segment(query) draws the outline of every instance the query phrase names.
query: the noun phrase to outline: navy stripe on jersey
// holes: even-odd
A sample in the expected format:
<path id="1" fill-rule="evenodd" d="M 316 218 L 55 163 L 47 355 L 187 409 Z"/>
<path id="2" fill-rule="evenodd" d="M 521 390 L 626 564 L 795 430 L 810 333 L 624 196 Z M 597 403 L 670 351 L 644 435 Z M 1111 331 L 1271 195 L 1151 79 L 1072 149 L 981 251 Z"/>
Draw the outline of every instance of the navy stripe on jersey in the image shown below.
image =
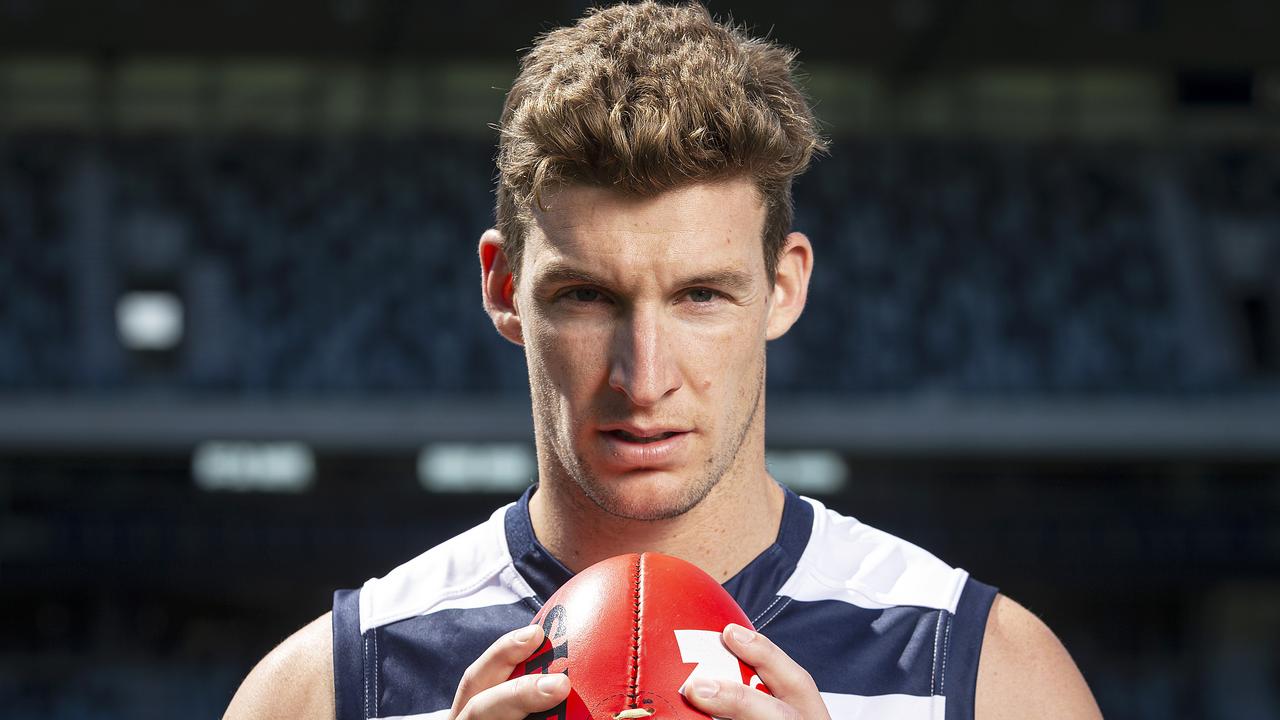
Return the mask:
<path id="1" fill-rule="evenodd" d="M 987 619 L 997 592 L 996 588 L 969 578 L 959 600 L 953 624 L 954 628 L 946 642 L 947 651 L 944 657 L 951 670 L 941 673 L 944 683 L 952 683 L 939 689 L 948 697 L 945 720 L 973 720 L 976 691 L 977 672 Z"/>
<path id="2" fill-rule="evenodd" d="M 362 720 L 368 716 L 364 704 L 366 695 L 363 685 L 365 676 L 364 669 L 363 639 L 359 621 L 359 590 L 339 590 L 334 593 L 334 604 L 332 616 L 334 661 L 334 683 L 336 716 L 340 719 Z"/>
<path id="3" fill-rule="evenodd" d="M 876 610 L 862 608 L 838 601 L 796 602 L 789 603 L 764 633 L 794 660 L 808 671 L 824 692 L 863 695 L 905 694 L 927 696 L 935 694 L 930 685 L 939 655 L 935 647 L 939 624 L 945 622 L 946 610 L 905 606 Z"/>
<path id="4" fill-rule="evenodd" d="M 537 594 L 539 605 L 545 602 L 555 591 L 572 577 L 573 573 L 549 552 L 537 539 L 534 532 L 528 506 L 536 485 L 521 495 L 518 502 L 508 508 L 503 519 L 508 546 L 514 565 Z"/>
<path id="5" fill-rule="evenodd" d="M 785 495 L 784 507 L 777 541 L 724 584 L 724 588 L 732 595 L 755 626 L 769 619 L 769 614 L 778 607 L 777 591 L 794 572 L 800 557 L 809 541 L 813 520 L 813 508 L 798 496 L 788 491 Z"/>
<path id="6" fill-rule="evenodd" d="M 379 716 L 397 717 L 451 706 L 456 688 L 466 667 L 505 632 L 531 622 L 535 612 L 527 603 L 486 607 L 479 611 L 453 609 L 407 619 L 376 629 L 379 658 L 377 666 L 380 692 L 378 699 Z"/>

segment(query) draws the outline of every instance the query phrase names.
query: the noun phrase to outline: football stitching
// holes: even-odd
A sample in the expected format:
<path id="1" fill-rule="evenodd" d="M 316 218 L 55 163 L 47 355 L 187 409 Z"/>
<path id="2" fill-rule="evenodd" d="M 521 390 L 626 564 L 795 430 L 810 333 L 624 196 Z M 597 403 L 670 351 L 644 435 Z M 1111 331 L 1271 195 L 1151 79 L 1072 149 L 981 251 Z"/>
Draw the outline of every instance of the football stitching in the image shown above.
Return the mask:
<path id="1" fill-rule="evenodd" d="M 629 672 L 629 685 L 627 695 L 628 704 L 630 708 L 637 708 L 638 684 L 639 645 L 640 639 L 641 596 L 640 585 L 643 559 L 643 555 L 637 555 L 633 570 L 633 633 Z"/>

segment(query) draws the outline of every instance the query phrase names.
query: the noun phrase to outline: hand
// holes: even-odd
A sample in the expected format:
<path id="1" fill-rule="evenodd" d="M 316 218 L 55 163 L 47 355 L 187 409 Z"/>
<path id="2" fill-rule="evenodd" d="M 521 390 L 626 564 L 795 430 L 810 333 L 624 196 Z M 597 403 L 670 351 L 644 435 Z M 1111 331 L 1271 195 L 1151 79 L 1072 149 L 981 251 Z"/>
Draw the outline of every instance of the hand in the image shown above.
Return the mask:
<path id="1" fill-rule="evenodd" d="M 828 712 L 811 675 L 762 634 L 731 623 L 722 633 L 722 640 L 727 648 L 756 671 L 773 696 L 740 683 L 703 678 L 691 679 L 684 695 L 694 706 L 716 717 L 737 720 L 831 720 Z"/>
<path id="2" fill-rule="evenodd" d="M 508 680 L 515 667 L 526 660 L 543 642 L 543 629 L 535 624 L 508 633 L 497 640 L 465 671 L 459 684 L 449 717 L 453 720 L 523 720 L 527 715 L 553 708 L 568 696 L 570 686 L 567 676 L 561 673 L 527 675 Z"/>

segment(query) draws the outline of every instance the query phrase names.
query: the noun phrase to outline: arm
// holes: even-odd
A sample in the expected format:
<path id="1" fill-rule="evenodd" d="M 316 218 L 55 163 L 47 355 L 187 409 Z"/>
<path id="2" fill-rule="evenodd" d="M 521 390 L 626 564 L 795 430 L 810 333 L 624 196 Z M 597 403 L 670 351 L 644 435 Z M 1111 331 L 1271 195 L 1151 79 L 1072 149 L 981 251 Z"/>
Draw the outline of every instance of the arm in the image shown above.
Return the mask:
<path id="1" fill-rule="evenodd" d="M 1101 713 L 1083 677 L 1061 642 L 1038 617 L 1003 595 L 998 595 L 992 606 L 985 631 L 977 678 L 975 713 L 976 720 L 1101 720 Z"/>
<path id="2" fill-rule="evenodd" d="M 224 720 L 247 720 L 255 718 L 298 718 L 308 720 L 333 720 L 335 716 L 333 674 L 331 613 L 326 613 L 290 636 L 260 661 L 242 683 L 224 715 Z"/>

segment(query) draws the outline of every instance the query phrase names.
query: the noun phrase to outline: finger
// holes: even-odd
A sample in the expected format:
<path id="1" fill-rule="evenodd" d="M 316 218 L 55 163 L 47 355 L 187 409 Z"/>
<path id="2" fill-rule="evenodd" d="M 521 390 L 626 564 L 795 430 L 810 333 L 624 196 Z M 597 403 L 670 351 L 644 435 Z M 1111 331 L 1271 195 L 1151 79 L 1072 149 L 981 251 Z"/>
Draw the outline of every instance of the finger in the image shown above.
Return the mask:
<path id="1" fill-rule="evenodd" d="M 543 639 L 543 629 L 538 625 L 529 625 L 505 634 L 488 647 L 464 672 L 457 689 L 452 709 L 455 717 L 474 696 L 507 680 L 517 665 L 527 659 L 540 645 Z"/>
<path id="2" fill-rule="evenodd" d="M 824 708 L 821 715 L 810 716 L 802 714 L 799 709 L 777 698 L 737 682 L 717 680 L 705 677 L 691 678 L 685 690 L 685 698 L 697 708 L 717 718 L 728 718 L 734 720 L 813 720 L 827 717 Z"/>
<path id="3" fill-rule="evenodd" d="M 826 706 L 811 675 L 764 635 L 736 624 L 729 624 L 722 633 L 722 639 L 727 648 L 752 668 L 774 696 L 785 703 L 798 709 L 805 718 L 827 718 Z"/>
<path id="4" fill-rule="evenodd" d="M 455 720 L 524 720 L 528 715 L 545 711 L 555 707 L 568 696 L 570 688 L 568 677 L 562 673 L 523 675 L 489 688 L 473 696 L 460 711 L 455 711 Z"/>

